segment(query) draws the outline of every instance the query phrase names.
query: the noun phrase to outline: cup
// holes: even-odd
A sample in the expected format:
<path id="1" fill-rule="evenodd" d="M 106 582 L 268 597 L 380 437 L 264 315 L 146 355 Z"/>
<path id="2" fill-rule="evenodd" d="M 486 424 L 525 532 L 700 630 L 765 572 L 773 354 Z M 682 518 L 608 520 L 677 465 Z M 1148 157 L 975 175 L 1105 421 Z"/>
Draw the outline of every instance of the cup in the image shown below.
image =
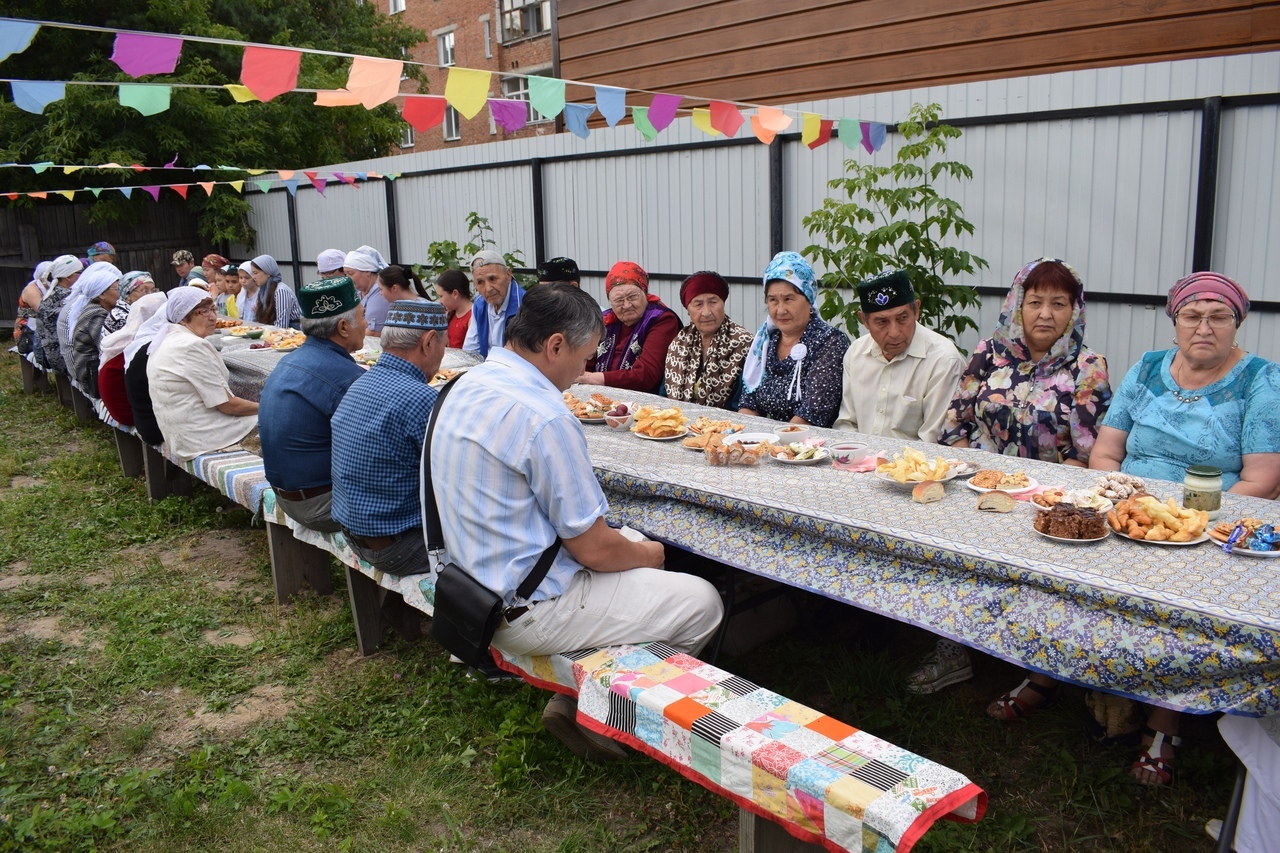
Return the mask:
<path id="1" fill-rule="evenodd" d="M 864 461 L 870 452 L 869 446 L 863 443 L 851 442 L 840 442 L 828 447 L 835 461 L 844 465 L 855 465 Z"/>

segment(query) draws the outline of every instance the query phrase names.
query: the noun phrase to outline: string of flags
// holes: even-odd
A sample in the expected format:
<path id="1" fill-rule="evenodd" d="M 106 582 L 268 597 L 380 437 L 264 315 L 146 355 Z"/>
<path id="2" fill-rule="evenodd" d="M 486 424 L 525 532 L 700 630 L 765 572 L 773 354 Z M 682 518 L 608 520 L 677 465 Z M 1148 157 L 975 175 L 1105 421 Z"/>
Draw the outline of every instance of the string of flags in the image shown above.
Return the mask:
<path id="1" fill-rule="evenodd" d="M 648 106 L 626 104 L 628 89 L 536 75 L 506 74 L 527 79 L 528 100 L 489 97 L 493 71 L 448 66 L 444 96 L 403 93 L 399 90 L 405 64 L 441 68 L 427 63 L 192 36 L 117 31 L 107 28 L 0 17 L 0 62 L 28 48 L 43 25 L 116 34 L 110 60 L 132 79 L 175 72 L 185 40 L 243 47 L 240 82 L 221 85 L 176 83 L 106 83 L 98 81 L 53 81 L 8 79 L 15 106 L 37 115 L 66 95 L 67 85 L 116 85 L 119 103 L 148 117 L 168 110 L 173 88 L 225 89 L 236 103 L 265 102 L 290 92 L 310 93 L 319 107 L 362 106 L 369 110 L 399 97 L 401 117 L 420 133 L 442 124 L 449 106 L 470 121 L 487 108 L 495 125 L 510 133 L 526 126 L 530 107 L 548 119 L 563 115 L 566 129 L 583 140 L 590 135 L 588 121 L 597 110 L 611 128 L 630 113 L 634 127 L 648 141 L 653 141 L 682 113 L 689 114 L 696 129 L 711 137 L 734 137 L 744 125 L 761 143 L 768 144 L 795 123 L 794 110 L 713 99 L 704 106 L 684 106 L 707 101 L 670 93 L 653 92 Z M 885 144 L 886 124 L 799 111 L 801 142 L 812 150 L 829 143 L 834 131 L 846 148 L 874 153 Z M 298 89 L 297 82 L 302 57 L 306 52 L 352 59 L 345 87 L 334 90 Z M 160 186 L 172 188 L 185 198 L 188 188 L 199 185 L 211 194 L 213 185 L 224 184 L 240 191 L 245 181 L 196 182 L 145 187 L 83 188 L 96 195 L 103 189 L 116 189 L 128 195 L 136 188 L 158 198 Z M 57 167 L 70 174 L 81 169 L 152 169 L 134 164 L 72 165 L 4 163 L 0 167 L 27 166 L 38 172 Z M 319 190 L 330 177 L 346 183 L 366 180 L 374 175 L 305 172 L 308 179 Z M 565 91 L 569 85 L 593 90 L 594 103 L 568 102 Z M 299 184 L 290 170 L 276 170 L 291 194 Z M 52 194 L 72 198 L 75 189 L 25 194 L 39 199 Z M 201 165 L 192 170 L 230 170 L 235 167 Z M 267 170 L 241 169 L 250 174 L 264 174 Z M 13 198 L 23 193 L 0 193 L 2 197 Z M 176 168 L 176 160 L 162 168 Z M 755 112 L 744 116 L 743 107 Z"/>
<path id="2" fill-rule="evenodd" d="M 296 195 L 296 190 L 304 178 L 323 196 L 330 181 L 351 185 L 360 190 L 360 184 L 372 180 L 394 181 L 401 173 L 385 173 L 360 171 L 347 173 L 335 171 L 326 172 L 305 170 L 300 173 L 293 170 L 276 170 L 274 178 L 254 180 L 200 181 L 181 183 L 167 183 L 141 186 L 85 187 L 78 189 L 20 192 L 0 192 L 0 197 L 14 200 L 23 196 L 42 200 L 54 196 L 60 196 L 72 201 L 78 193 L 89 192 L 96 198 L 105 190 L 117 191 L 130 199 L 134 191 L 139 190 L 151 196 L 154 201 L 159 201 L 160 189 L 171 189 L 185 200 L 193 186 L 202 189 L 211 196 L 216 186 L 226 186 L 238 193 L 244 192 L 246 183 L 264 193 L 268 192 L 278 180 L 291 195 Z M 265 174 L 266 170 L 241 170 L 255 174 Z"/>

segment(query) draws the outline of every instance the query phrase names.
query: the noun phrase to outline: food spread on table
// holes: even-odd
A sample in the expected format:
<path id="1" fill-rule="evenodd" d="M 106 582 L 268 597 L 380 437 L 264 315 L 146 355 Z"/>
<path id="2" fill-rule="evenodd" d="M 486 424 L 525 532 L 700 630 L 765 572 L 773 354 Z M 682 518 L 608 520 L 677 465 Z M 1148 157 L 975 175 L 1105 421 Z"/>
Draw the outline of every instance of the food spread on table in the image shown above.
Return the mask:
<path id="1" fill-rule="evenodd" d="M 722 446 L 724 442 L 724 433 L 713 431 L 707 431 L 700 434 L 693 434 L 683 440 L 681 443 L 683 447 L 695 450 L 704 450 L 709 447 L 713 447 Z M 693 432 L 690 427 L 690 432 Z"/>
<path id="2" fill-rule="evenodd" d="M 565 403 L 573 414 L 580 420 L 594 422 L 602 422 L 606 414 L 614 405 L 614 401 L 600 393 L 593 393 L 585 400 L 581 400 L 566 390 L 563 395 Z"/>
<path id="3" fill-rule="evenodd" d="M 1150 495 L 1140 495 L 1118 502 L 1112 511 L 1106 514 L 1107 521 L 1113 530 L 1132 539 L 1140 541 L 1188 544 L 1203 536 L 1208 523 L 1208 515 L 1203 511 L 1180 507 L 1171 497 L 1165 504 Z"/>
<path id="4" fill-rule="evenodd" d="M 1232 522 L 1220 522 L 1207 532 L 1210 537 L 1221 544 L 1228 553 L 1246 552 L 1265 553 L 1280 553 L 1280 535 L 1273 525 L 1257 518 L 1242 518 Z"/>
<path id="5" fill-rule="evenodd" d="M 363 366 L 368 367 L 376 363 L 381 355 L 381 349 L 361 349 L 352 354 L 353 359 Z"/>
<path id="6" fill-rule="evenodd" d="M 263 341 L 269 344 L 274 350 L 291 350 L 303 344 L 307 338 L 301 331 L 290 329 L 277 329 L 267 333 L 263 337 Z"/>
<path id="7" fill-rule="evenodd" d="M 1066 540 L 1099 541 L 1107 536 L 1107 526 L 1103 516 L 1091 508 L 1084 508 L 1066 503 L 1058 503 L 1046 511 L 1035 515 L 1033 526 L 1036 531 L 1053 538 Z"/>
<path id="8" fill-rule="evenodd" d="M 635 421 L 630 431 L 639 435 L 651 438 L 673 438 L 687 433 L 686 424 L 690 421 L 678 407 L 660 409 L 655 406 L 643 406 L 634 413 Z"/>
<path id="9" fill-rule="evenodd" d="M 967 482 L 976 488 L 1009 491 L 1014 491 L 1027 488 L 1031 483 L 1025 471 L 1010 473 L 989 469 L 981 469 Z"/>
<path id="10" fill-rule="evenodd" d="M 240 326 L 243 322 L 239 319 L 229 318 L 217 318 L 215 326 L 216 329 L 229 329 Z"/>
<path id="11" fill-rule="evenodd" d="M 696 435 L 702 435 L 708 433 L 719 433 L 723 434 L 739 432 L 744 428 L 743 424 L 735 424 L 728 420 L 714 420 L 706 416 L 700 416 L 687 425 L 688 431 Z"/>
<path id="12" fill-rule="evenodd" d="M 1105 498 L 1115 501 L 1133 497 L 1146 492 L 1146 482 L 1140 478 L 1118 472 L 1111 472 L 1102 476 L 1098 483 L 1099 494 Z"/>
<path id="13" fill-rule="evenodd" d="M 945 478 L 950 470 L 950 464 L 940 456 L 930 461 L 923 452 L 910 448 L 906 448 L 900 453 L 894 453 L 892 460 L 876 467 L 877 473 L 889 476 L 901 484 L 912 482 L 937 481 Z"/>
<path id="14" fill-rule="evenodd" d="M 743 465 L 755 465 L 768 451 L 770 444 L 766 443 L 751 445 L 746 445 L 736 442 L 726 444 L 722 443 L 707 446 L 704 451 L 704 456 L 708 464 L 716 466 Z"/>
<path id="15" fill-rule="evenodd" d="M 993 490 L 980 494 L 975 507 L 980 511 L 1006 513 L 1013 511 L 1017 502 L 1006 492 L 998 490 Z"/>
<path id="16" fill-rule="evenodd" d="M 237 325 L 230 328 L 229 335 L 236 337 L 245 337 L 254 332 L 262 332 L 264 327 L 258 326 Z"/>
<path id="17" fill-rule="evenodd" d="M 434 387 L 441 386 L 446 384 L 461 373 L 461 371 L 452 369 L 440 368 L 434 375 L 429 384 Z"/>
<path id="18" fill-rule="evenodd" d="M 1098 489 L 1066 489 L 1059 487 L 1050 487 L 1032 497 L 1031 501 L 1039 509 L 1048 509 L 1059 504 L 1068 504 L 1083 508 L 1089 508 L 1105 514 L 1112 509 L 1114 505 L 1112 501 L 1101 496 Z"/>
<path id="19" fill-rule="evenodd" d="M 917 484 L 913 489 L 911 495 L 913 501 L 917 503 L 926 504 L 942 500 L 946 494 L 945 486 L 940 482 L 933 480 L 927 480 Z"/>
<path id="20" fill-rule="evenodd" d="M 813 460 L 815 461 L 828 458 L 831 454 L 822 447 L 822 439 L 784 444 L 771 444 L 765 445 L 768 453 L 777 459 L 798 462 Z"/>

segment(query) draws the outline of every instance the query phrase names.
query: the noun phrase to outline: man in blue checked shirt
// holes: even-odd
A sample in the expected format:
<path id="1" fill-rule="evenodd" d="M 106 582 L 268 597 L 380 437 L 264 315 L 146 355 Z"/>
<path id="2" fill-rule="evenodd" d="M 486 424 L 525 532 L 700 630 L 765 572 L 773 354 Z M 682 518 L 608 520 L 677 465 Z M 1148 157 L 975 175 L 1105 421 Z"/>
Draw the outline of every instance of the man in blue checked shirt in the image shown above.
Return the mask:
<path id="1" fill-rule="evenodd" d="M 421 452 L 426 428 L 438 393 L 427 384 L 438 369 L 445 351 L 446 311 L 438 302 L 403 300 L 390 304 L 380 338 L 382 353 L 377 363 L 352 384 L 333 415 L 332 481 L 333 485 L 332 516 L 342 527 L 354 553 L 380 570 L 392 575 L 411 575 L 429 571 L 419 498 Z"/>
<path id="2" fill-rule="evenodd" d="M 494 647 L 512 654 L 546 655 L 599 646 L 656 641 L 695 655 L 713 635 L 722 618 L 721 600 L 711 583 L 691 575 L 664 571 L 665 547 L 629 530 L 630 537 L 606 525 L 608 504 L 594 475 L 582 427 L 561 398 L 595 354 L 603 328 L 600 309 L 591 296 L 567 283 L 544 284 L 529 292 L 507 326 L 505 347 L 492 349 L 485 363 L 469 370 L 444 401 L 432 441 L 432 482 L 449 560 L 504 598 L 505 613 L 492 641 Z M 543 712 L 543 725 L 580 757 L 601 761 L 623 754 L 621 745 L 577 725 L 575 699 L 556 693 Z M 516 599 L 516 589 L 557 535 L 563 542 L 542 584 L 526 599 Z"/>

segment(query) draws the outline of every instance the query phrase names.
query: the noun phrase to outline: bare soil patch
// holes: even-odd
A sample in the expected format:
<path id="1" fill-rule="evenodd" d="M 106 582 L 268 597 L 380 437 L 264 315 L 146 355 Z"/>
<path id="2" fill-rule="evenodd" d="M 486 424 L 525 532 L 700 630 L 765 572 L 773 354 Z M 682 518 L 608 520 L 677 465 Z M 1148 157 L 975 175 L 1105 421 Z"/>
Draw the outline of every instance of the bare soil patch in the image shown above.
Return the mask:
<path id="1" fill-rule="evenodd" d="M 38 478 L 24 475 L 20 475 L 11 478 L 9 487 L 14 489 L 25 488 L 29 488 L 40 485 L 45 481 Z"/>
<path id="2" fill-rule="evenodd" d="M 237 588 L 239 579 L 256 577 L 256 558 L 252 540 L 255 531 L 223 531 L 199 536 L 188 542 L 170 547 L 142 546 L 125 549 L 120 555 L 127 559 L 158 559 L 165 568 L 189 573 L 195 571 L 215 577 L 214 586 L 225 591 Z"/>
<path id="3" fill-rule="evenodd" d="M 257 639 L 242 630 L 231 628 L 214 629 L 204 632 L 204 639 L 209 643 L 216 646 L 229 645 L 244 648 L 253 644 Z"/>
<path id="4" fill-rule="evenodd" d="M 7 574 L 0 578 L 0 591 L 10 590 L 25 585 L 37 585 L 51 579 L 53 576 L 37 574 L 27 575 L 14 573 L 15 574 Z"/>
<path id="5" fill-rule="evenodd" d="M 37 640 L 57 640 L 67 645 L 83 646 L 86 642 L 86 636 L 83 630 L 71 628 L 60 627 L 60 618 L 53 616 L 29 620 L 20 620 L 2 625 L 4 633 L 8 633 L 20 635 Z"/>

